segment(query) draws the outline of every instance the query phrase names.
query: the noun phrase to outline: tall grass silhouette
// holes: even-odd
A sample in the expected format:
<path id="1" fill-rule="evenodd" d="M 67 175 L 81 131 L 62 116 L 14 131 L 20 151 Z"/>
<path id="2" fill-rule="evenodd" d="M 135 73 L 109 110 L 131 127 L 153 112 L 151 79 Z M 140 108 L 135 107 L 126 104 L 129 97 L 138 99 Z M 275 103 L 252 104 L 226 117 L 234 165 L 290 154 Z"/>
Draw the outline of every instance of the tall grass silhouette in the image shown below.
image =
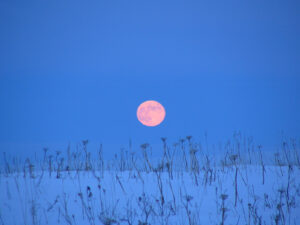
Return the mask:
<path id="1" fill-rule="evenodd" d="M 161 224 L 186 224 L 190 225 L 203 224 L 277 224 L 298 224 L 300 220 L 299 212 L 300 206 L 300 174 L 299 147 L 295 140 L 283 141 L 280 151 L 273 152 L 273 157 L 264 154 L 262 145 L 255 145 L 251 138 L 246 139 L 237 134 L 223 146 L 218 155 L 210 154 L 208 147 L 204 148 L 202 144 L 194 141 L 192 135 L 180 139 L 174 143 L 168 143 L 168 138 L 162 137 L 162 152 L 161 157 L 157 158 L 152 157 L 152 146 L 148 143 L 142 143 L 137 151 L 133 151 L 131 144 L 128 149 L 123 148 L 112 160 L 106 160 L 103 156 L 103 147 L 101 146 L 94 155 L 89 150 L 89 140 L 83 140 L 73 152 L 69 145 L 65 152 L 57 151 L 53 153 L 47 148 L 43 149 L 43 156 L 41 160 L 28 158 L 23 160 L 3 154 L 3 163 L 0 172 L 0 224 L 69 224 L 103 224 L 107 225 L 116 224 L 140 225 Z"/>

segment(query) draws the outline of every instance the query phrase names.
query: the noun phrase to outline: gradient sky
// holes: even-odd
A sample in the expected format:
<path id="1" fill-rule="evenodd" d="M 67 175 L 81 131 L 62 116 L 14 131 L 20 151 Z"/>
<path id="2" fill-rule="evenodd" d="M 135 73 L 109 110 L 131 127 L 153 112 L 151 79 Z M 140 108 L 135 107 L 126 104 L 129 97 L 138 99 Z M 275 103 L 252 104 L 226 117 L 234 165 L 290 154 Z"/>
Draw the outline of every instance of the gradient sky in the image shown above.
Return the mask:
<path id="1" fill-rule="evenodd" d="M 160 143 L 160 137 L 167 137 L 171 140 L 190 135 L 201 138 L 206 131 L 212 143 L 231 137 L 234 131 L 239 130 L 245 135 L 251 136 L 268 149 L 278 145 L 283 131 L 286 136 L 299 138 L 300 130 L 300 5 L 299 1 L 260 1 L 160 1 L 107 1 L 100 0 L 94 1 L 62 0 L 39 1 L 0 0 L 0 151 L 22 154 L 39 150 L 44 146 L 54 149 L 86 138 L 95 143 L 103 143 L 106 152 L 117 152 L 120 146 L 127 145 L 130 137 L 134 143 L 140 144 L 146 141 L 150 143 Z M 146 127 L 139 123 L 136 117 L 136 109 L 141 102 L 150 99 L 156 100 L 163 104 L 166 110 L 166 119 L 160 126 L 152 128 Z"/>

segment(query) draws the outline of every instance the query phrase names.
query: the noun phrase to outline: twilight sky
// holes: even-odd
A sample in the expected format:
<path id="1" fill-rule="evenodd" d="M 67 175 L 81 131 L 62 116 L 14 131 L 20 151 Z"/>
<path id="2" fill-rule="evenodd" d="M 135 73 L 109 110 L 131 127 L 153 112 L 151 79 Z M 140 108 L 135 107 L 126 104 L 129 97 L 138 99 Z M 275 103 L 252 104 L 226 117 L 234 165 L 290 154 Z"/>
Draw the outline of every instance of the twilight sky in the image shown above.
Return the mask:
<path id="1" fill-rule="evenodd" d="M 22 154 L 39 151 L 42 147 L 63 148 L 70 142 L 75 143 L 87 138 L 95 144 L 103 143 L 105 152 L 117 152 L 120 146 L 127 145 L 130 137 L 134 143 L 140 144 L 146 141 L 150 143 L 160 143 L 160 137 L 167 137 L 171 140 L 191 135 L 197 138 L 207 132 L 211 142 L 226 140 L 237 130 L 248 136 L 253 136 L 256 141 L 271 149 L 279 144 L 282 131 L 286 136 L 299 138 L 300 130 L 300 5 L 299 1 L 217 1 L 157 1 L 119 1 L 104 0 L 90 1 L 68 0 L 34 1 L 0 0 L 0 151 Z M 141 102 L 152 99 L 163 104 L 166 110 L 166 119 L 159 127 L 146 127 L 139 123 L 136 117 L 136 109 Z"/>

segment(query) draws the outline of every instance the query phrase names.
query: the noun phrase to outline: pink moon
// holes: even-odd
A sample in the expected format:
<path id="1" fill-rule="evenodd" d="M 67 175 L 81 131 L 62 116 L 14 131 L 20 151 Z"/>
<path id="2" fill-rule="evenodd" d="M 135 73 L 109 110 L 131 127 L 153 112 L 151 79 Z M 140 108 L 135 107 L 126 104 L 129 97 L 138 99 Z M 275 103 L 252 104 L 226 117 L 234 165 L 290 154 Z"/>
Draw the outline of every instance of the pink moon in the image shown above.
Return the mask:
<path id="1" fill-rule="evenodd" d="M 143 125 L 153 127 L 158 125 L 164 120 L 166 113 L 164 108 L 159 102 L 152 100 L 148 100 L 139 105 L 138 109 L 137 110 L 137 117 L 138 119 Z"/>

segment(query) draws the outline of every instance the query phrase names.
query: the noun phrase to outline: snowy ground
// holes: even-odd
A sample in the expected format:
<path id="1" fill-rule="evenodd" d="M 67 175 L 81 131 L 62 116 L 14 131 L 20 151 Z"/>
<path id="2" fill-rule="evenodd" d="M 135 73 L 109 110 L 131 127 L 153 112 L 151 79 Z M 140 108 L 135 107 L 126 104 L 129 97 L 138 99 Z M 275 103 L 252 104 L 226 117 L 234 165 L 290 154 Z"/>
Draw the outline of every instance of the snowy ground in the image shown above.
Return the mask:
<path id="1" fill-rule="evenodd" d="M 9 225 L 18 224 L 22 225 L 35 224 L 72 224 L 76 225 L 93 224 L 154 224 L 204 224 L 300 224 L 300 168 L 296 166 L 266 166 L 263 179 L 263 167 L 250 165 L 230 165 L 232 166 L 204 167 L 198 171 L 173 171 L 151 170 L 147 172 L 136 169 L 121 171 L 106 170 L 102 171 L 65 171 L 59 172 L 47 170 L 36 172 L 31 171 L 7 174 L 2 173 L 0 177 L 0 224 Z"/>
<path id="2" fill-rule="evenodd" d="M 109 225 L 113 224 L 144 225 L 158 225 L 162 224 L 177 225 L 251 225 L 300 225 L 300 151 L 295 142 L 283 142 L 281 151 L 266 155 L 261 149 L 261 145 L 256 147 L 250 139 L 249 143 L 236 139 L 227 143 L 218 154 L 212 154 L 208 146 L 205 150 L 200 143 L 193 143 L 190 135 L 171 146 L 162 138 L 163 143 L 162 156 L 157 158 L 152 157 L 152 147 L 148 144 L 142 144 L 140 150 L 135 152 L 130 148 L 126 150 L 122 150 L 110 161 L 104 159 L 102 145 L 94 157 L 87 149 L 87 141 L 83 141 L 81 145 L 73 153 L 69 147 L 66 152 L 51 152 L 44 148 L 44 159 L 27 159 L 23 161 L 15 157 L 9 158 L 4 154 L 3 161 L 0 165 L 0 225 L 54 225 L 58 224 L 77 225 Z"/>

